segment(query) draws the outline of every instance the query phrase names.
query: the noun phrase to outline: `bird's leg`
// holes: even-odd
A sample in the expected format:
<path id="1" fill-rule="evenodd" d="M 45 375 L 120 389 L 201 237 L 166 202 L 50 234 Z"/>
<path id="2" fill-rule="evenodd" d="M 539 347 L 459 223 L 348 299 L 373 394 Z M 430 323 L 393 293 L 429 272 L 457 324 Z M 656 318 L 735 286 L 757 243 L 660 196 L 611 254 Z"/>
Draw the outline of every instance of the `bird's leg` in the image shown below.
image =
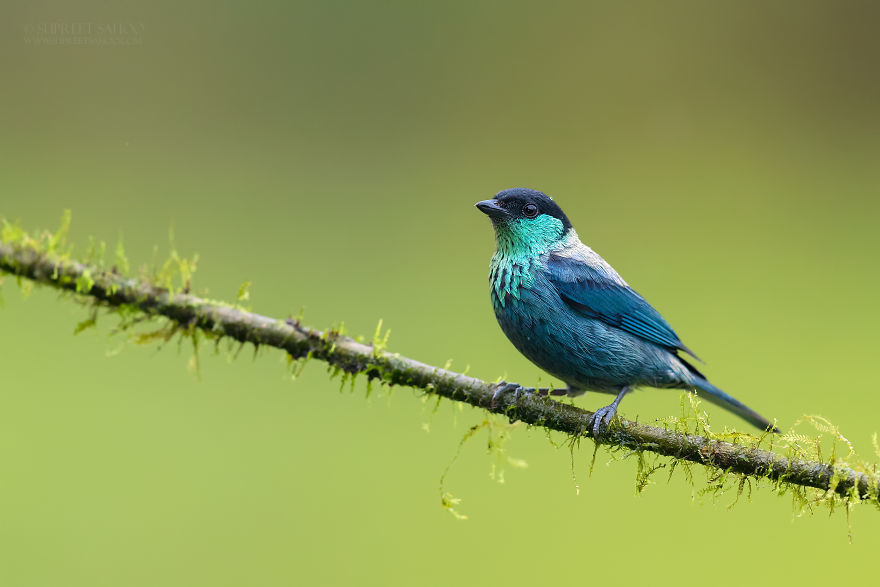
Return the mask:
<path id="1" fill-rule="evenodd" d="M 592 430 L 593 438 L 604 433 L 615 415 L 620 402 L 625 395 L 633 389 L 629 386 L 624 386 L 611 404 L 596 411 L 591 418 L 590 423 Z"/>
<path id="2" fill-rule="evenodd" d="M 493 393 L 491 407 L 495 407 L 498 398 L 507 392 L 514 391 L 514 400 L 518 399 L 521 394 L 527 395 L 536 393 L 540 396 L 558 396 L 565 395 L 568 390 L 564 389 L 538 388 L 530 387 L 526 388 L 516 383 L 510 383 L 502 381 L 494 386 L 495 388 Z"/>
<path id="3" fill-rule="evenodd" d="M 567 395 L 569 389 L 565 388 L 538 388 L 536 391 L 539 396 L 562 396 Z"/>

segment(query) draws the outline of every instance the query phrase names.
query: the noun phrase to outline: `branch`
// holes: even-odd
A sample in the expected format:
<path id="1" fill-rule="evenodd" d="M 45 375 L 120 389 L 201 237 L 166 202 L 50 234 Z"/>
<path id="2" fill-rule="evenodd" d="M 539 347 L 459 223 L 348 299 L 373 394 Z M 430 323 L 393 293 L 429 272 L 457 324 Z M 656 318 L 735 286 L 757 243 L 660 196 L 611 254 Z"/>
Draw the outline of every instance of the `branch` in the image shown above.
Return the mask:
<path id="1" fill-rule="evenodd" d="M 226 337 L 242 342 L 279 348 L 294 358 L 314 357 L 351 374 L 362 374 L 390 385 L 410 386 L 533 425 L 562 432 L 576 438 L 592 436 L 589 422 L 593 412 L 536 395 L 505 394 L 493 403 L 493 386 L 485 381 L 407 358 L 332 332 L 322 332 L 303 326 L 298 321 L 269 318 L 240 308 L 151 284 L 146 281 L 126 277 L 78 262 L 65 260 L 29 240 L 22 243 L 0 243 L 0 271 L 84 296 L 104 305 L 133 309 L 151 316 L 162 316 L 187 329 L 199 329 L 213 337 Z M 786 456 L 752 446 L 705 437 L 619 419 L 606 433 L 593 439 L 596 443 L 655 453 L 715 468 L 725 472 L 818 489 L 853 501 L 868 500 L 877 502 L 879 482 L 870 475 L 847 467 Z"/>

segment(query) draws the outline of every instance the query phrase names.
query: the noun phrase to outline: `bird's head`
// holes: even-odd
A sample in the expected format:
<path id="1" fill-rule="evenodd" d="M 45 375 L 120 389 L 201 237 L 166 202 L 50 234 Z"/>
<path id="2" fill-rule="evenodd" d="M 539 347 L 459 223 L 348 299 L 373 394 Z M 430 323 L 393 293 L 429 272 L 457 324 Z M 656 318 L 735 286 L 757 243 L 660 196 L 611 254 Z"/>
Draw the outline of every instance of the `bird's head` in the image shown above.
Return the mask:
<path id="1" fill-rule="evenodd" d="M 474 205 L 489 217 L 495 230 L 497 245 L 500 252 L 518 256 L 528 256 L 537 255 L 560 246 L 573 232 L 571 223 L 557 204 L 548 196 L 540 191 L 523 188 L 514 188 L 500 191 L 491 199 L 479 202 Z"/>

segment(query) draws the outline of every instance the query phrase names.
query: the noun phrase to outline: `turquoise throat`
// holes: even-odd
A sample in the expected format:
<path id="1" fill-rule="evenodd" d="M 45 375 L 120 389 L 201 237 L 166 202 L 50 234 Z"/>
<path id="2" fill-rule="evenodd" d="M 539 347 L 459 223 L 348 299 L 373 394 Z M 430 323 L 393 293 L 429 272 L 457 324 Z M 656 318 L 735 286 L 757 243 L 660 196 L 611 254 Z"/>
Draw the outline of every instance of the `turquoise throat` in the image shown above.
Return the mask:
<path id="1" fill-rule="evenodd" d="M 566 247 L 574 238 L 575 243 L 578 238 L 573 228 L 563 235 L 563 225 L 560 220 L 548 215 L 541 215 L 534 219 L 518 219 L 505 222 L 493 223 L 496 235 L 496 251 L 490 263 L 490 285 L 493 303 L 504 307 L 510 299 L 515 304 L 520 300 L 520 288 L 533 285 L 533 272 L 535 264 L 540 264 L 542 255 L 554 250 Z"/>

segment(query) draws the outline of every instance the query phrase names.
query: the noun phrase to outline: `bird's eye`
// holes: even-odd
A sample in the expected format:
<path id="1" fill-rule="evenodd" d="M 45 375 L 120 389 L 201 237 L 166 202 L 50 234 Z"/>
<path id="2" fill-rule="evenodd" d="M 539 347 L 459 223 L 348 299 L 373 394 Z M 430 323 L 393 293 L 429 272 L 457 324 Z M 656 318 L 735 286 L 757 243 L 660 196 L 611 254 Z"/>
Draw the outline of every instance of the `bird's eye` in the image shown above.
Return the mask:
<path id="1" fill-rule="evenodd" d="M 537 205 L 531 204 L 526 204 L 523 208 L 523 215 L 529 218 L 533 218 L 537 216 L 538 210 Z"/>

